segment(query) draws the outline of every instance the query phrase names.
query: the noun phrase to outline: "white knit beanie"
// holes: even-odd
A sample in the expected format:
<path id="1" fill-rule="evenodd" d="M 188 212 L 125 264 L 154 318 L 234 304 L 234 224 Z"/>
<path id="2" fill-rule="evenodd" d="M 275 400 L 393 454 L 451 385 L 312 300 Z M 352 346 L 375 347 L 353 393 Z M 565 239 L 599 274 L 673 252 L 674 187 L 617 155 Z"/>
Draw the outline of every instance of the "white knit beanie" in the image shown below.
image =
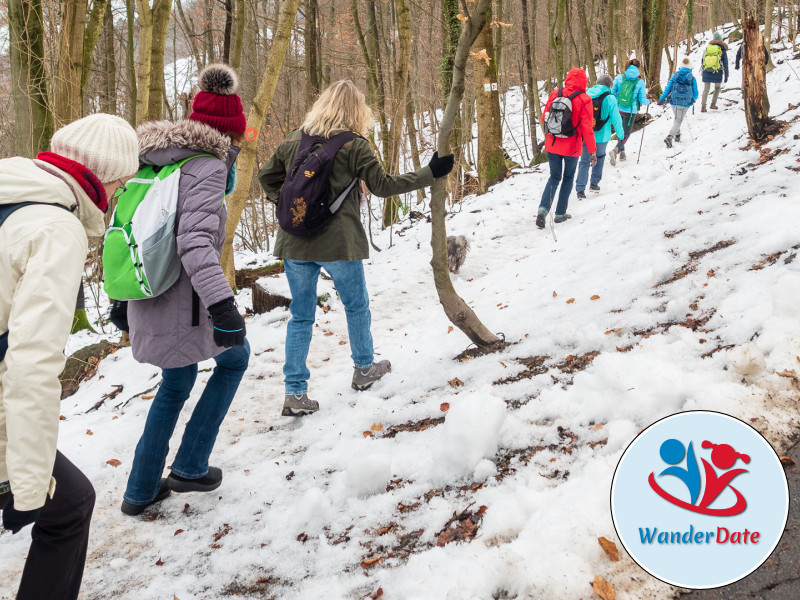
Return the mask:
<path id="1" fill-rule="evenodd" d="M 689 68 L 691 68 L 692 64 L 691 58 L 687 56 L 686 56 L 682 59 L 681 63 L 682 67 Z"/>
<path id="2" fill-rule="evenodd" d="M 89 169 L 104 183 L 111 183 L 117 180 L 134 174 L 138 169 L 138 139 L 135 131 L 128 122 L 117 116 L 101 113 L 88 116 L 67 125 L 55 132 L 51 140 L 51 151 L 64 157 L 76 161 Z"/>

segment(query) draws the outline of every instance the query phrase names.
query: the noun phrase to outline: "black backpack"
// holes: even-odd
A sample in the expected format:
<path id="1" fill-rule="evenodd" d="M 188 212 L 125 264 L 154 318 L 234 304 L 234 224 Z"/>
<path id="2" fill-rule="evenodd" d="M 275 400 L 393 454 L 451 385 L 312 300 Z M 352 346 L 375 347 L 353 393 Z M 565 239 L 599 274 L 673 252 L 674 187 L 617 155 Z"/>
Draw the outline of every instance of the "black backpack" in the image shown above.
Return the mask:
<path id="1" fill-rule="evenodd" d="M 601 116 L 603 103 L 606 97 L 611 95 L 611 92 L 605 91 L 599 96 L 592 99 L 593 107 L 593 130 L 596 132 L 600 131 L 607 123 L 611 116 L 611 110 L 604 120 Z"/>
<path id="2" fill-rule="evenodd" d="M 572 100 L 583 92 L 579 90 L 568 96 L 563 96 L 563 88 L 558 90 L 558 96 L 553 100 L 545 123 L 546 133 L 547 133 L 559 138 L 567 138 L 574 137 L 577 133 L 572 118 Z"/>
<path id="3" fill-rule="evenodd" d="M 335 156 L 344 144 L 360 136 L 348 131 L 329 138 L 308 135 L 303 131 L 299 148 L 281 189 L 277 206 L 277 215 L 279 224 L 283 230 L 290 234 L 301 237 L 312 237 L 321 231 L 332 219 L 358 181 L 357 177 L 331 202 L 330 176 Z"/>

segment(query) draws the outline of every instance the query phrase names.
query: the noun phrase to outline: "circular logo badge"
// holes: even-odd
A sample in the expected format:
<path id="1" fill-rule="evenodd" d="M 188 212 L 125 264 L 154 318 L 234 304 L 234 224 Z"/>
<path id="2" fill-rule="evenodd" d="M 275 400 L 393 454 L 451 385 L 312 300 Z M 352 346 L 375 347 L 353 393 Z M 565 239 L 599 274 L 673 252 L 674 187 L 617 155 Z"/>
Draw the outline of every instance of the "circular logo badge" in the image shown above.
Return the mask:
<path id="1" fill-rule="evenodd" d="M 617 466 L 611 488 L 612 517 L 619 539 L 634 561 L 653 576 L 675 586 L 696 589 L 720 587 L 734 582 L 750 574 L 768 558 L 779 542 L 787 521 L 789 505 L 788 484 L 779 458 L 769 443 L 749 425 L 729 415 L 706 411 L 689 411 L 667 417 L 651 425 L 637 436 L 624 452 Z"/>

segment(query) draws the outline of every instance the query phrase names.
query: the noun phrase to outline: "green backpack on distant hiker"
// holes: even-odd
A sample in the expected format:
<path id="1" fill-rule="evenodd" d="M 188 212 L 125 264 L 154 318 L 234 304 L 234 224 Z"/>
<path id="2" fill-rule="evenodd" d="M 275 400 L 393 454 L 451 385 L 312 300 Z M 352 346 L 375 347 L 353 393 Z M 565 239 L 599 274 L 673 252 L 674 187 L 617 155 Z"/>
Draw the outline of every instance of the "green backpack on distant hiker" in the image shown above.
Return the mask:
<path id="1" fill-rule="evenodd" d="M 621 85 L 618 94 L 618 104 L 620 108 L 632 110 L 635 102 L 636 94 L 636 89 L 640 80 L 640 79 L 632 80 L 626 78 Z"/>
<path id="2" fill-rule="evenodd" d="M 714 72 L 719 72 L 722 68 L 722 48 L 717 44 L 709 44 L 706 49 L 703 60 L 703 70 L 710 70 Z"/>
<path id="3" fill-rule="evenodd" d="M 135 300 L 155 297 L 169 289 L 180 278 L 181 264 L 177 251 L 175 226 L 181 167 L 188 161 L 208 154 L 200 154 L 163 167 L 145 166 L 127 183 L 123 192 L 118 198 L 104 242 L 102 261 L 104 272 L 104 289 L 109 298 L 116 300 Z"/>

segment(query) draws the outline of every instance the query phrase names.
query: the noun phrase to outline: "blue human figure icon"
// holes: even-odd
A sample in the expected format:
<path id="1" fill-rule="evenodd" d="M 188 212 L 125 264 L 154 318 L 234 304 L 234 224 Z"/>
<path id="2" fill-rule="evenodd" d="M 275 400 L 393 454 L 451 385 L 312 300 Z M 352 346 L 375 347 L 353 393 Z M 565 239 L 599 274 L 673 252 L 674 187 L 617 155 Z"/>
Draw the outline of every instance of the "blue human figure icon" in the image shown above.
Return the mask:
<path id="1" fill-rule="evenodd" d="M 687 451 L 684 447 L 683 443 L 676 439 L 668 439 L 661 444 L 660 451 L 660 456 L 665 463 L 672 465 L 661 472 L 658 476 L 668 475 L 672 475 L 682 480 L 687 487 L 690 494 L 690 502 L 693 506 L 700 494 L 701 484 L 701 479 L 699 467 L 696 458 L 692 443 L 690 442 Z M 686 456 L 686 468 L 677 466 Z"/>

